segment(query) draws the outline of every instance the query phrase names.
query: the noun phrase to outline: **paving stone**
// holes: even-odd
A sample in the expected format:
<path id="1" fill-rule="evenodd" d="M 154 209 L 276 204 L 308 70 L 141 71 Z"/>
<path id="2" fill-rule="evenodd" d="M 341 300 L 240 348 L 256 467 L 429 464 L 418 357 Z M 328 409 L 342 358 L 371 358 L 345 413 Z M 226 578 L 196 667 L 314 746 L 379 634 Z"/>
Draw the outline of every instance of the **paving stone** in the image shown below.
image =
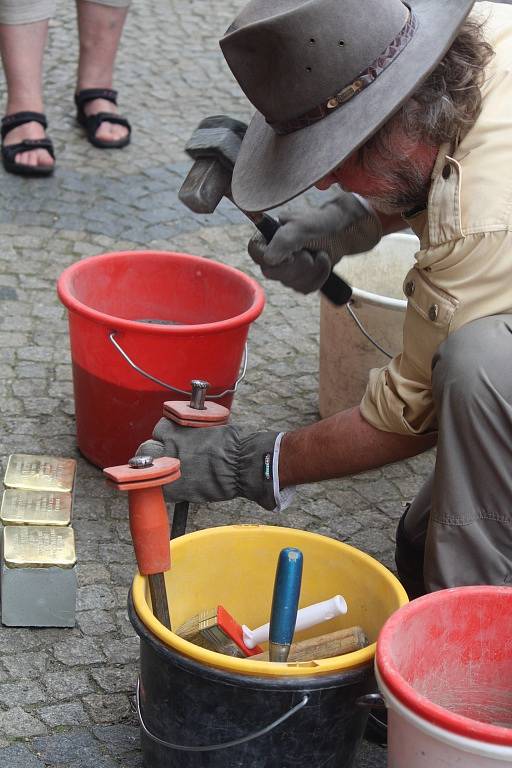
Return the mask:
<path id="1" fill-rule="evenodd" d="M 16 679 L 22 679 L 26 678 L 35 679 L 46 670 L 49 659 L 48 653 L 42 652 L 30 652 L 21 654 L 7 655 L 3 656 L 2 663 L 12 677 Z"/>
<path id="2" fill-rule="evenodd" d="M 90 722 L 89 718 L 80 702 L 70 702 L 66 703 L 38 708 L 38 714 L 43 722 L 52 727 L 57 727 L 69 725 L 77 726 L 84 725 Z"/>
<path id="3" fill-rule="evenodd" d="M 80 629 L 85 635 L 96 636 L 101 636 L 116 629 L 116 624 L 110 613 L 104 610 L 92 610 L 88 611 L 77 611 L 77 622 Z"/>
<path id="4" fill-rule="evenodd" d="M 115 664 L 126 664 L 131 663 L 135 664 L 138 660 L 139 656 L 139 639 L 135 635 L 132 628 L 132 635 L 122 639 L 115 639 L 105 637 L 101 643 L 103 651 L 108 661 Z"/>
<path id="5" fill-rule="evenodd" d="M 45 768 L 45 764 L 40 759 L 30 752 L 28 748 L 20 744 L 16 744 L 0 750 L 0 765 L 10 768 Z"/>
<path id="6" fill-rule="evenodd" d="M 3 712 L 0 711 L 0 733 L 4 734 L 8 737 L 21 738 L 25 738 L 45 733 L 46 727 L 37 719 L 33 716 L 17 706 Z"/>
<path id="7" fill-rule="evenodd" d="M 40 679 L 48 693 L 48 700 L 52 701 L 64 699 L 75 699 L 94 690 L 93 684 L 85 671 L 77 670 L 71 672 L 62 669 L 57 672 L 48 673 Z"/>
<path id="8" fill-rule="evenodd" d="M 92 584 L 78 588 L 77 603 L 77 610 L 85 611 L 95 609 L 102 609 L 106 610 L 113 607 L 115 603 L 115 597 L 112 588 L 105 584 Z"/>
<path id="9" fill-rule="evenodd" d="M 121 756 L 126 753 L 130 752 L 139 745 L 140 738 L 138 726 L 121 725 L 112 725 L 110 726 L 97 726 L 92 728 L 92 731 L 98 740 L 104 744 L 108 752 L 115 756 Z"/>
<path id="10" fill-rule="evenodd" d="M 104 661 L 104 656 L 94 640 L 91 638 L 85 638 L 73 637 L 73 638 L 56 644 L 53 650 L 55 658 L 59 661 L 68 666 L 74 666 L 95 664 Z"/>
<path id="11" fill-rule="evenodd" d="M 90 760 L 101 760 L 104 755 L 100 745 L 89 729 L 81 728 L 69 728 L 49 736 L 34 739 L 31 745 L 37 757 L 41 759 L 44 765 L 57 766 L 66 766 L 71 765 L 83 768 L 92 764 Z"/>
<path id="12" fill-rule="evenodd" d="M 28 680 L 19 680 L 14 683 L 5 683 L 0 685 L 0 703 L 8 707 L 26 704 L 33 704 L 44 700 L 44 692 L 40 685 Z"/>
<path id="13" fill-rule="evenodd" d="M 118 666 L 100 667 L 91 669 L 91 676 L 106 693 L 117 693 L 134 690 L 137 678 L 137 670 L 132 664 L 124 666 Z"/>
<path id="14" fill-rule="evenodd" d="M 109 724 L 113 722 L 120 722 L 130 719 L 134 721 L 135 717 L 131 709 L 129 697 L 125 694 L 91 694 L 83 698 L 83 701 L 92 721 L 97 724 Z"/>

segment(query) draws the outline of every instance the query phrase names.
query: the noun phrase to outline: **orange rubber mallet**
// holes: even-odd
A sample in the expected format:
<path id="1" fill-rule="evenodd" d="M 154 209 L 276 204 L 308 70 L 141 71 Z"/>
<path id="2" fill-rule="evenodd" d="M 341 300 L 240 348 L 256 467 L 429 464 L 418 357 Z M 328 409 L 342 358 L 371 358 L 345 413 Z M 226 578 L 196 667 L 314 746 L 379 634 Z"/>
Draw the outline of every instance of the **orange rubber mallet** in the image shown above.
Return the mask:
<path id="1" fill-rule="evenodd" d="M 196 428 L 219 426 L 227 423 L 230 415 L 229 409 L 212 401 L 205 400 L 207 389 L 209 385 L 205 380 L 195 379 L 191 381 L 192 390 L 190 403 L 183 401 L 165 401 L 163 408 L 163 416 L 181 426 Z M 173 520 L 171 538 L 175 538 L 185 533 L 187 523 L 189 504 L 187 500 L 175 504 L 173 515 Z"/>
<path id="2" fill-rule="evenodd" d="M 154 459 L 150 456 L 136 456 L 125 465 L 110 467 L 103 470 L 112 485 L 122 491 L 128 491 L 130 529 L 137 562 L 140 573 L 148 577 L 153 611 L 157 619 L 171 630 L 170 614 L 165 585 L 164 573 L 170 569 L 170 525 L 162 489 L 163 485 L 177 480 L 180 476 L 180 463 L 178 459 L 167 457 Z"/>

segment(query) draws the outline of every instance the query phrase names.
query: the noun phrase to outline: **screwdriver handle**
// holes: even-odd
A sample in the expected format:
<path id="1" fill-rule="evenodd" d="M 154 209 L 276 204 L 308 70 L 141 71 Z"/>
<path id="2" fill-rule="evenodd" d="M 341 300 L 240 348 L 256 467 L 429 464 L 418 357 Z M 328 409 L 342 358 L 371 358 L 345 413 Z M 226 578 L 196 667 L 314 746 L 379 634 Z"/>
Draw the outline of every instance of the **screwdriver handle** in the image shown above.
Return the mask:
<path id="1" fill-rule="evenodd" d="M 286 547 L 279 554 L 274 587 L 269 632 L 269 648 L 270 660 L 283 662 L 287 660 L 295 629 L 301 586 L 303 563 L 303 556 L 301 551 L 293 547 Z"/>
<path id="2" fill-rule="evenodd" d="M 352 288 L 331 269 L 330 275 L 320 289 L 322 293 L 330 302 L 336 306 L 342 306 L 349 302 L 352 296 Z M 252 218 L 256 226 L 268 243 L 270 242 L 277 231 L 281 226 L 280 222 L 267 214 L 263 213 Z M 319 250 L 322 244 L 309 243 L 311 244 L 306 244 L 314 250 L 316 244 L 316 249 Z"/>

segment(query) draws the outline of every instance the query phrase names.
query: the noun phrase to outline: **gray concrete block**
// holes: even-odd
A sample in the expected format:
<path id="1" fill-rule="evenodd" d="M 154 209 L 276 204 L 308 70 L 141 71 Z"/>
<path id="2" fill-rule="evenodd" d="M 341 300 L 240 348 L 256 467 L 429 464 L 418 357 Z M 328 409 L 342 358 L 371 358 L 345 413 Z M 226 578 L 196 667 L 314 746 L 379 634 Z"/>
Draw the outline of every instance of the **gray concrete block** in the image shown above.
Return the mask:
<path id="1" fill-rule="evenodd" d="M 2 561 L 1 578 L 2 623 L 7 626 L 48 627 L 74 627 L 77 589 L 76 567 L 70 568 L 51 567 L 43 568 L 32 567 L 10 568 Z"/>

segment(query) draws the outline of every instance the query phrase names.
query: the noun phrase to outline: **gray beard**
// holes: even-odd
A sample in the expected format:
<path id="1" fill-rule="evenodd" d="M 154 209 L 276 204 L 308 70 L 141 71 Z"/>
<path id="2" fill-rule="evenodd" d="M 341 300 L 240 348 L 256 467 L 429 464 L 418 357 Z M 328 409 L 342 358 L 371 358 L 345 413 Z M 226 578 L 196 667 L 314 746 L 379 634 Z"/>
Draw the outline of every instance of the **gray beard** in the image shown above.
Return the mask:
<path id="1" fill-rule="evenodd" d="M 367 198 L 370 204 L 379 211 L 389 214 L 400 213 L 418 207 L 426 207 L 430 186 L 430 169 L 421 168 L 408 162 L 403 162 L 394 170 L 386 172 L 384 178 L 387 183 L 387 191 L 380 195 Z"/>

